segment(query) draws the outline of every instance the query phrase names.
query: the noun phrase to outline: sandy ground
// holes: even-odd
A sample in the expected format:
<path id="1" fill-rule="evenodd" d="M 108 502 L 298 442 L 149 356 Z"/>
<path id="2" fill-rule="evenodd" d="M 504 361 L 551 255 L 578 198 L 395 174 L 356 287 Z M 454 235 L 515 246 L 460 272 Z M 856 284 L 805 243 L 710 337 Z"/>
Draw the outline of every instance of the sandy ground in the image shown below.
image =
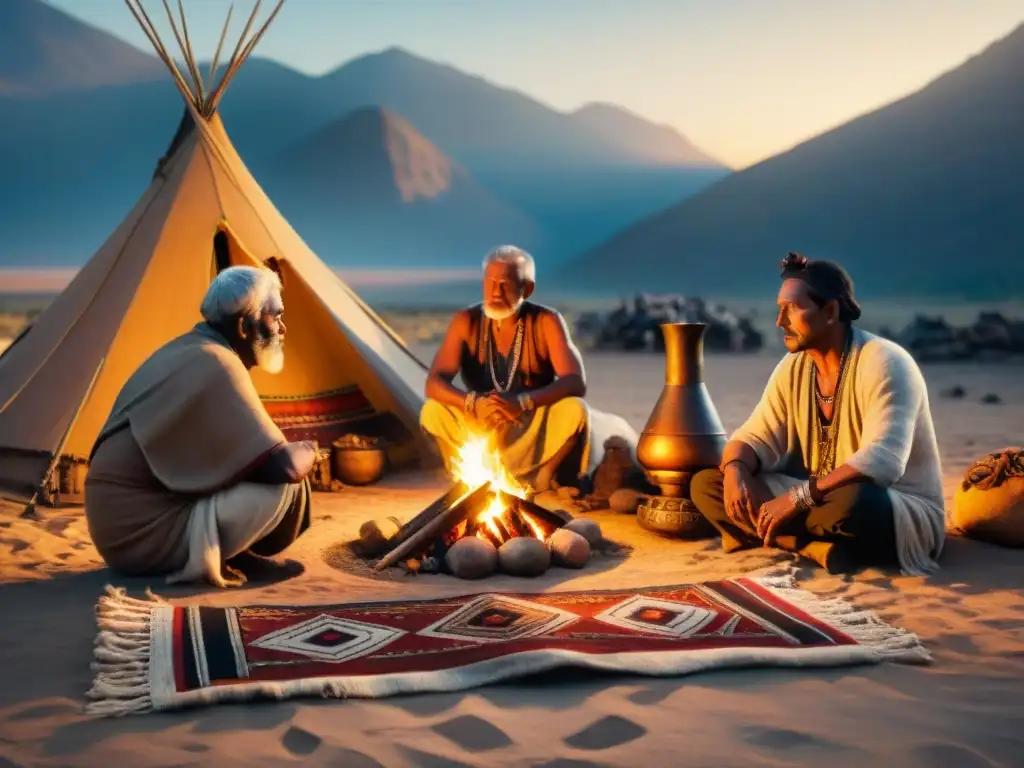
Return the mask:
<path id="1" fill-rule="evenodd" d="M 177 713 L 94 721 L 81 714 L 95 630 L 92 608 L 106 583 L 124 584 L 137 596 L 148 586 L 168 598 L 216 603 L 323 603 L 500 589 L 519 590 L 642 586 L 736 576 L 789 560 L 762 550 L 726 558 L 716 542 L 686 543 L 664 540 L 640 529 L 631 516 L 599 515 L 607 535 L 636 547 L 627 560 L 597 559 L 581 573 L 554 569 L 538 580 L 493 579 L 484 587 L 439 576 L 374 579 L 328 566 L 324 551 L 353 536 L 362 520 L 389 514 L 409 517 L 442 492 L 441 479 L 421 474 L 394 477 L 374 488 L 321 496 L 315 526 L 287 554 L 306 568 L 293 580 L 222 593 L 200 588 L 165 588 L 158 580 L 122 579 L 102 567 L 78 510 L 44 510 L 44 523 L 22 521 L 12 506 L 0 511 L 0 765 L 101 766 L 267 765 L 301 761 L 342 766 L 539 766 L 567 768 L 620 765 L 673 766 L 1018 766 L 1024 764 L 1024 557 L 1019 553 L 957 538 L 949 538 L 941 572 L 930 578 L 909 578 L 876 570 L 840 579 L 799 563 L 800 585 L 817 593 L 843 596 L 918 634 L 936 659 L 930 667 L 883 665 L 857 668 L 715 672 L 673 679 L 560 674 L 452 694 L 419 695 L 374 701 L 292 700 L 275 704 L 225 705 Z M 998 367 L 933 366 L 926 368 L 946 471 L 947 498 L 970 460 L 986 451 L 1024 442 L 1024 365 Z M 590 399 L 596 407 L 619 412 L 640 430 L 661 388 L 663 362 L 655 355 L 589 357 Z M 769 356 L 707 358 L 708 386 L 727 428 L 736 427 L 755 402 L 776 359 Z M 968 391 L 962 400 L 943 399 L 938 393 L 957 383 Z M 987 392 L 997 393 L 1004 403 L 985 406 L 978 401 Z"/>

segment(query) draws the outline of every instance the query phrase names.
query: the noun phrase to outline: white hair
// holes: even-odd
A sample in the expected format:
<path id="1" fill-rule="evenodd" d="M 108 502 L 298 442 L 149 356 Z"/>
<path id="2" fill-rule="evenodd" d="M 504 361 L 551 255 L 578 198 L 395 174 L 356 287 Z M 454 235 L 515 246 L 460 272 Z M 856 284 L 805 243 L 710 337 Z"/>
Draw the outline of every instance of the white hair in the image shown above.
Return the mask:
<path id="1" fill-rule="evenodd" d="M 248 266 L 234 266 L 225 269 L 216 276 L 208 288 L 200 307 L 200 311 L 206 322 L 212 325 L 222 324 L 240 316 L 257 317 L 275 296 L 280 296 L 282 284 L 279 277 L 272 269 Z"/>
<path id="2" fill-rule="evenodd" d="M 523 249 L 513 245 L 502 245 L 490 251 L 485 257 L 482 266 L 485 271 L 490 264 L 497 263 L 512 265 L 516 267 L 520 281 L 536 283 L 536 269 L 533 257 Z"/>

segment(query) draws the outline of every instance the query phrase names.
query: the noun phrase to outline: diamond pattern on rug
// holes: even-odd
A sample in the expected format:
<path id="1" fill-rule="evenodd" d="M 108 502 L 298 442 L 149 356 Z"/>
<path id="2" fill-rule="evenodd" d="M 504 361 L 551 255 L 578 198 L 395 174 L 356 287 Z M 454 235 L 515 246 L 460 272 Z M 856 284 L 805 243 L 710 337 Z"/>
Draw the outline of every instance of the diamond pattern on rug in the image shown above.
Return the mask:
<path id="1" fill-rule="evenodd" d="M 335 662 L 347 661 L 367 655 L 391 643 L 407 633 L 402 630 L 322 614 L 307 621 L 272 632 L 251 642 L 252 646 L 270 650 L 282 651 L 320 660 Z"/>
<path id="2" fill-rule="evenodd" d="M 715 620 L 716 612 L 698 606 L 641 595 L 636 595 L 612 606 L 594 617 L 598 620 L 621 628 L 664 635 L 672 637 L 690 637 Z"/>
<path id="3" fill-rule="evenodd" d="M 416 634 L 426 637 L 477 642 L 504 642 L 551 634 L 562 628 L 579 621 L 580 617 L 574 613 L 547 605 L 518 599 L 503 595 L 488 595 L 480 596 L 453 613 L 421 630 Z"/>

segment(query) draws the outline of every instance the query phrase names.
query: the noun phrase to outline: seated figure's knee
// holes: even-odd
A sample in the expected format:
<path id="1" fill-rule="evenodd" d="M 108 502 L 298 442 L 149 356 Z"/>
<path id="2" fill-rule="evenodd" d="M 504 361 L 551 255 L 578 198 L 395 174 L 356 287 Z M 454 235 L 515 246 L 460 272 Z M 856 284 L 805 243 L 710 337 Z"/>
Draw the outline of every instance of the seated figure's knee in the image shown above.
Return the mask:
<path id="1" fill-rule="evenodd" d="M 825 495 L 823 503 L 846 512 L 861 511 L 868 509 L 881 509 L 890 508 L 890 503 L 887 491 L 874 483 L 868 482 L 858 482 L 836 488 L 830 491 Z"/>
<path id="2" fill-rule="evenodd" d="M 436 400 L 427 398 L 420 411 L 419 418 L 420 427 L 425 431 L 429 433 L 434 434 L 438 432 L 438 426 L 442 420 L 446 418 L 450 415 L 446 406 Z"/>
<path id="3" fill-rule="evenodd" d="M 716 468 L 709 468 L 697 472 L 690 480 L 690 499 L 702 514 L 708 515 L 714 513 L 718 508 L 723 506 L 723 476 L 720 470 Z"/>
<path id="4" fill-rule="evenodd" d="M 720 494 L 723 486 L 723 476 L 720 470 L 716 468 L 708 468 L 699 471 L 691 478 L 690 487 L 691 498 L 696 495 L 707 496 Z"/>
<path id="5" fill-rule="evenodd" d="M 579 397 L 566 397 L 551 406 L 553 412 L 557 413 L 559 418 L 578 425 L 582 428 L 589 424 L 589 410 L 585 401 Z"/>

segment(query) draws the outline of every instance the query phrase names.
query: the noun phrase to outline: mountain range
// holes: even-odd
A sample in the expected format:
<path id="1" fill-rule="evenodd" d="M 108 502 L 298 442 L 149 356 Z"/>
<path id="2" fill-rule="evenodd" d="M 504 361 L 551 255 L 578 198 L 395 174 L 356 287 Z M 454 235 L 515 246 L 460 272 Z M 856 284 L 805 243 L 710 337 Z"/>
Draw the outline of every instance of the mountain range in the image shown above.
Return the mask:
<path id="1" fill-rule="evenodd" d="M 572 113 L 558 112 L 525 95 L 396 47 L 360 57 L 322 76 L 310 77 L 273 61 L 253 58 L 243 67 L 220 105 L 232 141 L 269 196 L 324 259 L 336 267 L 476 268 L 487 247 L 511 240 L 534 250 L 541 275 L 558 277 L 561 287 L 594 295 L 649 290 L 732 296 L 762 296 L 781 257 L 792 250 L 846 264 L 862 295 L 980 298 L 1024 297 L 1024 274 L 1018 265 L 1024 250 L 1024 32 L 1023 26 L 910 95 L 735 174 L 671 127 L 656 125 L 613 104 L 589 104 Z M 147 185 L 181 118 L 181 100 L 157 58 L 36 0 L 2 0 L 0 18 L 0 266 L 80 266 L 121 220 Z"/>
<path id="2" fill-rule="evenodd" d="M 762 294 L 783 256 L 793 249 L 813 258 L 833 258 L 846 266 L 862 294 L 879 297 L 912 295 L 972 299 L 1020 298 L 1024 295 L 1024 29 L 1023 24 L 1007 36 L 914 93 L 756 165 L 729 176 L 677 204 L 633 224 L 603 244 L 579 256 L 564 268 L 564 278 L 589 291 L 605 292 L 622 285 L 622 265 L 628 263 L 630 287 L 664 291 L 666 284 L 684 292 L 728 296 Z"/>
<path id="3" fill-rule="evenodd" d="M 485 249 L 508 240 L 535 248 L 542 273 L 648 213 L 655 212 L 730 172 L 679 134 L 610 105 L 592 105 L 566 115 L 527 96 L 396 48 L 356 58 L 321 77 L 311 77 L 269 60 L 250 59 L 233 81 L 219 109 L 235 146 L 268 194 L 326 260 L 338 266 L 476 267 Z M 104 240 L 147 186 L 156 161 L 166 149 L 182 112 L 181 100 L 156 58 L 37 0 L 3 0 L 0 13 L 0 169 L 0 264 L 79 265 Z M 402 197 L 402 186 L 415 173 L 435 172 L 448 179 L 429 196 Z M 75 63 L 83 55 L 105 63 L 103 80 L 87 77 Z M 54 210 L 65 214 L 60 227 L 52 226 Z M 362 213 L 340 210 L 357 205 Z"/>

